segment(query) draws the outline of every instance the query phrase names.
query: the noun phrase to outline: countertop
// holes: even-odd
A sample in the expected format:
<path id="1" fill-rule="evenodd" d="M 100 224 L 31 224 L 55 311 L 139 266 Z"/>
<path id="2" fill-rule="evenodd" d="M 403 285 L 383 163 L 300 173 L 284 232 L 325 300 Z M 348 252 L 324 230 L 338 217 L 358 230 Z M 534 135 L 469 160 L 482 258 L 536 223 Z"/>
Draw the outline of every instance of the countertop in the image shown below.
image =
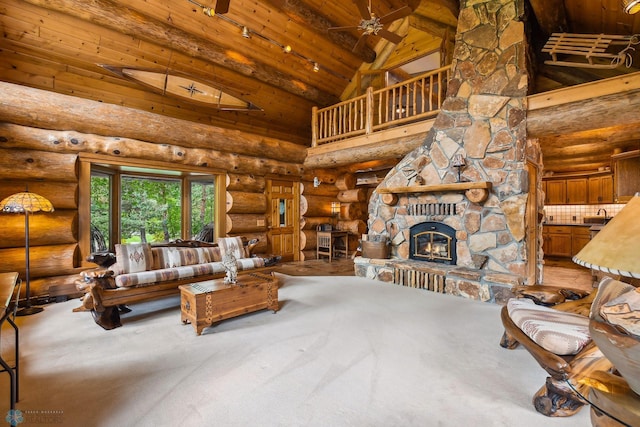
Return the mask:
<path id="1" fill-rule="evenodd" d="M 590 227 L 596 225 L 601 225 L 603 224 L 584 223 L 580 223 L 576 222 L 572 223 L 549 222 L 545 222 L 544 224 L 543 222 L 543 226 L 581 226 Z"/>

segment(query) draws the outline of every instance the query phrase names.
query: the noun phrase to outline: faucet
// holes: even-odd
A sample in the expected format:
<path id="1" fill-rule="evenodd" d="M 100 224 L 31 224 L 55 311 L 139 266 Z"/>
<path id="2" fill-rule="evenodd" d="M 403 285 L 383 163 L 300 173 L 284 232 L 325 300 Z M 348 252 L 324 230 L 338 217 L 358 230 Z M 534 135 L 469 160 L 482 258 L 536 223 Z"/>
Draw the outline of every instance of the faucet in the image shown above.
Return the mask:
<path id="1" fill-rule="evenodd" d="M 601 211 L 604 211 L 604 218 L 606 219 L 608 218 L 606 209 L 602 208 L 598 209 L 598 210 L 596 215 L 600 215 Z"/>

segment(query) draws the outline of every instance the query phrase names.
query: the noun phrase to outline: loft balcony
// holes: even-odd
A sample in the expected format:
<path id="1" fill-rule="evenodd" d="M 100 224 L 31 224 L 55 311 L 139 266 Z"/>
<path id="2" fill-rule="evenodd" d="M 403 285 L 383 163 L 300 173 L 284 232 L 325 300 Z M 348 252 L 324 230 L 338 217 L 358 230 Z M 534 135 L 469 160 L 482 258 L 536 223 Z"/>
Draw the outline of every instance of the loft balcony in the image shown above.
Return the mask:
<path id="1" fill-rule="evenodd" d="M 312 146 L 308 150 L 305 167 L 322 167 L 344 165 L 376 158 L 376 152 L 383 151 L 385 158 L 402 157 L 410 150 L 420 145 L 433 123 L 446 97 L 447 82 L 450 78 L 451 66 L 449 65 L 378 90 L 369 87 L 365 94 L 322 109 L 314 107 L 312 113 Z"/>

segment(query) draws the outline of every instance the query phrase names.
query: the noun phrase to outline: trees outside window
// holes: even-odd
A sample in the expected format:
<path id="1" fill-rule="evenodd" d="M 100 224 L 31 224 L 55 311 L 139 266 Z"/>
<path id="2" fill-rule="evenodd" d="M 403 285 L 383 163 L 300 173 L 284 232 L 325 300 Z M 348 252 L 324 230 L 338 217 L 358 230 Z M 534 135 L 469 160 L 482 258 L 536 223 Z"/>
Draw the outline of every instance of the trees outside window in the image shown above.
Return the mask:
<path id="1" fill-rule="evenodd" d="M 201 235 L 204 229 L 210 229 L 209 238 L 214 241 L 214 222 L 216 207 L 215 188 L 215 175 L 177 174 L 173 171 L 167 171 L 167 176 L 162 175 L 162 171 L 154 170 L 146 174 L 144 170 L 138 169 L 135 174 L 122 172 L 119 167 L 111 169 L 102 165 L 91 170 L 90 200 L 92 238 L 91 251 L 112 249 L 114 243 L 155 243 L 172 241 L 178 239 L 191 239 Z M 105 248 L 100 248 L 100 238 L 104 241 Z"/>

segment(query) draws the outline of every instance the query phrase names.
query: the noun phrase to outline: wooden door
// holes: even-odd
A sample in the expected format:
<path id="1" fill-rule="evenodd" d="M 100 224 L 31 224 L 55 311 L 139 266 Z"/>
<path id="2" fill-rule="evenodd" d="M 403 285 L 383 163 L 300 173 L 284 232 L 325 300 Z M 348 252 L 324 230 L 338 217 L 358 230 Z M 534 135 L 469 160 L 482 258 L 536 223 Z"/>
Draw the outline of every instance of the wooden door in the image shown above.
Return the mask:
<path id="1" fill-rule="evenodd" d="M 299 221 L 299 182 L 285 179 L 267 179 L 267 193 L 269 210 L 268 221 L 268 239 L 272 254 L 281 256 L 283 261 L 293 261 L 299 259 L 299 236 L 300 232 Z"/>

